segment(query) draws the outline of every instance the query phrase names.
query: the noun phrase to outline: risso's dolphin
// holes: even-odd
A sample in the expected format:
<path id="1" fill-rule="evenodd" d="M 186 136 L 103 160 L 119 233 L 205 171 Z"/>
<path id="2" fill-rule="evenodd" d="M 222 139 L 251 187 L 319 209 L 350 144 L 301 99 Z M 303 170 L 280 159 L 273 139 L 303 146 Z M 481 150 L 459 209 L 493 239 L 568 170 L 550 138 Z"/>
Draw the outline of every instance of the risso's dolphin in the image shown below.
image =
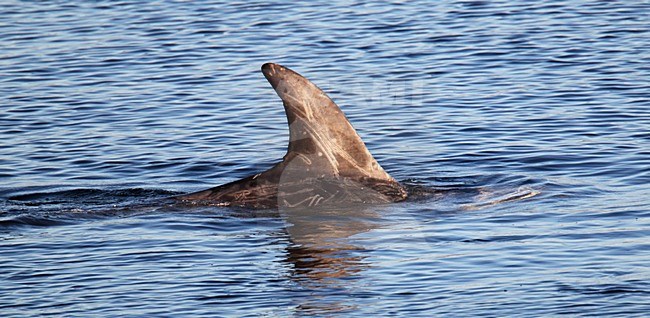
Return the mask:
<path id="1" fill-rule="evenodd" d="M 185 203 L 244 207 L 251 208 L 286 208 L 328 206 L 346 206 L 358 204 L 377 204 L 401 201 L 407 198 L 407 191 L 384 170 L 373 157 L 340 108 L 317 86 L 299 74 L 278 64 L 266 63 L 261 68 L 263 73 L 283 102 L 290 130 L 290 139 L 287 152 L 281 161 L 268 170 L 243 179 L 202 191 L 174 197 Z"/>

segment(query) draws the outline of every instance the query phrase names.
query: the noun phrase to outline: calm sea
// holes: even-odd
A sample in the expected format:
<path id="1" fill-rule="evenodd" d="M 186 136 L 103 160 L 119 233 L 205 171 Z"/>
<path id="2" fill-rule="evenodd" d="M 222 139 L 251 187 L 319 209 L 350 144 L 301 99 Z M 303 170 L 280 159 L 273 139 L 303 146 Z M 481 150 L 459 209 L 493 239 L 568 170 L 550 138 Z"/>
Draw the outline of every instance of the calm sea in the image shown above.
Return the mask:
<path id="1" fill-rule="evenodd" d="M 407 1 L 361 2 L 335 0 L 306 2 L 130 1 L 0 1 L 0 310 L 2 317 L 190 317 L 294 317 L 313 316 L 340 317 L 525 317 L 564 316 L 647 317 L 650 305 L 650 1 Z M 282 104 L 258 69 L 264 62 L 276 62 L 296 70 L 324 89 L 341 107 L 382 166 L 397 179 L 416 188 L 434 189 L 433 195 L 391 205 L 297 214 L 212 207 L 181 208 L 157 203 L 167 196 L 207 188 L 263 171 L 282 158 L 289 135 Z"/>

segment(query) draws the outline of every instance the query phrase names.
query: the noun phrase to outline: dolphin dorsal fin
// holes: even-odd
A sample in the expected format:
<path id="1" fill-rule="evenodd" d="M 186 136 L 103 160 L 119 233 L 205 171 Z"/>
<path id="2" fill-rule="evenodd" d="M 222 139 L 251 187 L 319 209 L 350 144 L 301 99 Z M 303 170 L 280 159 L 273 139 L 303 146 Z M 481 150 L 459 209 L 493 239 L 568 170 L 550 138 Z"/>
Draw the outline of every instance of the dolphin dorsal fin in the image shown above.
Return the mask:
<path id="1" fill-rule="evenodd" d="M 288 121 L 290 133 L 290 140 L 287 152 L 283 160 L 284 165 L 290 161 L 302 163 L 296 168 L 305 171 L 310 171 L 313 176 L 342 177 L 365 177 L 377 179 L 394 181 L 375 160 L 355 130 L 341 110 L 323 91 L 310 81 L 290 69 L 277 64 L 267 63 L 262 66 L 263 73 L 283 102 Z"/>

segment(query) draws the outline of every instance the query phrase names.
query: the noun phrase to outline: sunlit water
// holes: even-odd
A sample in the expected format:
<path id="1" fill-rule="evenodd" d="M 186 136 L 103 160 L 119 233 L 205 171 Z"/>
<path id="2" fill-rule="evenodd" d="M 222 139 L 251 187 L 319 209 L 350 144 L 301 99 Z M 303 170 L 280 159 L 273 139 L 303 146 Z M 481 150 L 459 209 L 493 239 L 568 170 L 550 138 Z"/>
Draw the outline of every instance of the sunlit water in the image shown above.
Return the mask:
<path id="1" fill-rule="evenodd" d="M 0 310 L 2 317 L 45 316 L 397 316 L 401 317 L 462 316 L 645 316 L 650 310 L 650 4 L 646 1 L 464 1 L 356 3 L 339 1 L 257 3 L 201 2 L 31 2 L 1 1 L 0 12 Z M 266 169 L 282 157 L 289 137 L 281 103 L 258 69 L 265 62 L 283 63 L 313 80 L 338 102 L 384 169 L 414 189 L 433 189 L 435 193 L 387 206 L 287 213 L 208 207 L 181 207 L 164 204 L 166 197 L 232 181 Z"/>

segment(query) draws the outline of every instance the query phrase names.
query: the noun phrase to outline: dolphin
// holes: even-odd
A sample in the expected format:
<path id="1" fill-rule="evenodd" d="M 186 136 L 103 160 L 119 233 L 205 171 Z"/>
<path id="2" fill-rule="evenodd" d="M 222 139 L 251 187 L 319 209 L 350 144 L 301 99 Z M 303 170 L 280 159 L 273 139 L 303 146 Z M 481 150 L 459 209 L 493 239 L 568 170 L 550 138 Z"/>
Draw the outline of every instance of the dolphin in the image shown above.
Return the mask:
<path id="1" fill-rule="evenodd" d="M 290 138 L 287 151 L 282 160 L 271 168 L 260 173 L 206 190 L 174 197 L 181 202 L 191 204 L 260 208 L 346 207 L 358 204 L 379 204 L 402 201 L 408 196 L 406 189 L 386 172 L 373 157 L 355 130 L 339 107 L 320 88 L 304 77 L 289 68 L 273 63 L 267 63 L 261 66 L 262 72 L 283 102 L 289 126 Z"/>

